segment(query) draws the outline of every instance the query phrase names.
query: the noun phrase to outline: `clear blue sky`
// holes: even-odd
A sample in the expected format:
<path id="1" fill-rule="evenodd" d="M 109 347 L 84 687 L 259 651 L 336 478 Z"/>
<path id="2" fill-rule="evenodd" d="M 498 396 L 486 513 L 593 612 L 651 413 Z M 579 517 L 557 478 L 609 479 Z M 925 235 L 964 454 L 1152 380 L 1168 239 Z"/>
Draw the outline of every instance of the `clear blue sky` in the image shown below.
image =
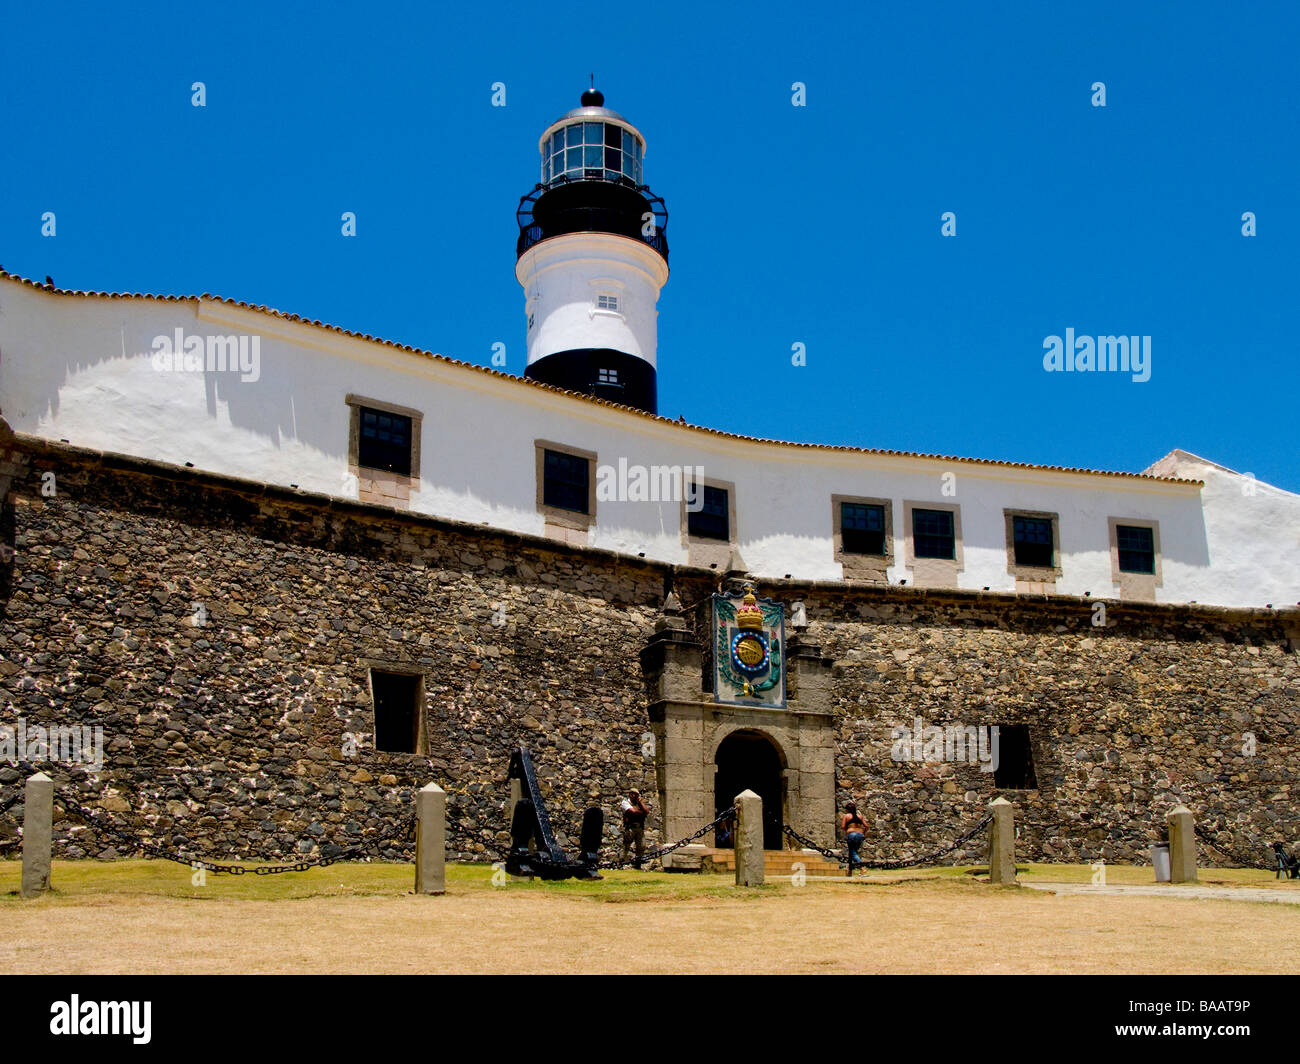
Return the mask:
<path id="1" fill-rule="evenodd" d="M 592 70 L 610 105 L 647 136 L 646 181 L 668 202 L 672 275 L 660 300 L 660 412 L 720 428 L 790 439 L 1136 471 L 1178 446 L 1298 492 L 1300 126 L 1296 114 L 1300 20 L 1296 3 L 1000 3 L 805 5 L 759 3 L 360 5 L 9 4 L 0 31 L 0 258 L 8 270 L 70 288 L 232 296 L 485 364 L 496 341 L 507 344 L 510 371 L 524 370 L 524 300 L 513 275 L 516 201 L 538 179 L 537 137 L 576 101 Z M 1079 334 L 1150 334 L 1152 379 L 1043 372 L 1043 339 L 1071 327 Z M 339 215 L 356 211 L 358 237 L 341 237 Z M 40 237 L 40 215 L 56 211 L 57 237 Z M 957 213 L 957 237 L 940 236 L 942 212 Z M 191 107 L 192 82 L 206 82 L 207 107 Z M 1258 236 L 1241 236 L 1242 212 L 1256 212 Z M 807 83 L 807 107 L 791 106 L 793 82 Z M 507 107 L 491 107 L 492 83 L 505 82 Z M 1090 105 L 1094 81 L 1106 83 L 1107 107 Z M 808 366 L 791 366 L 792 343 L 806 344 Z"/>

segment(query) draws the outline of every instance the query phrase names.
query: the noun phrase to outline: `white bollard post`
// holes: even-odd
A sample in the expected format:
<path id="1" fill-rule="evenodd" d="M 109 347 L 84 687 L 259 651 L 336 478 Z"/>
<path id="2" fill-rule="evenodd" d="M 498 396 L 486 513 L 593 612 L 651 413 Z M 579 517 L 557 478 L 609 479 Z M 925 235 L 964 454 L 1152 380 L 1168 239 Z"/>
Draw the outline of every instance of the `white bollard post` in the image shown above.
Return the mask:
<path id="1" fill-rule="evenodd" d="M 20 896 L 24 898 L 37 897 L 49 890 L 51 885 L 52 843 L 52 825 L 54 782 L 47 774 L 40 772 L 29 778 L 25 785 Z"/>
<path id="2" fill-rule="evenodd" d="M 417 827 L 415 892 L 419 894 L 440 895 L 445 894 L 446 800 L 446 793 L 434 783 L 430 783 L 419 791 L 416 798 Z"/>
<path id="3" fill-rule="evenodd" d="M 735 882 L 737 886 L 758 886 L 764 883 L 765 870 L 764 863 L 763 838 L 762 798 L 750 790 L 745 790 L 733 800 L 737 811 L 735 835 Z"/>
<path id="4" fill-rule="evenodd" d="M 1167 814 L 1170 850 L 1171 883 L 1190 882 L 1197 882 L 1197 871 L 1193 815 L 1190 809 L 1180 804 Z"/>
<path id="5" fill-rule="evenodd" d="M 1014 806 L 1004 798 L 998 797 L 988 806 L 994 818 L 990 827 L 989 850 L 989 880 L 990 884 L 1016 883 Z"/>

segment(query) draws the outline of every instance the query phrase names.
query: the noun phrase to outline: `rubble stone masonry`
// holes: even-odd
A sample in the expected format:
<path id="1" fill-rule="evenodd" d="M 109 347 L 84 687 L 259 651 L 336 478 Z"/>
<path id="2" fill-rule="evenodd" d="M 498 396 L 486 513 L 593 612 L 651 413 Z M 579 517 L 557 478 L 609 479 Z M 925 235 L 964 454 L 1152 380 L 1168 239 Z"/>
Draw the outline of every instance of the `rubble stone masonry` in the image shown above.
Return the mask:
<path id="1" fill-rule="evenodd" d="M 602 804 L 615 845 L 617 799 L 631 787 L 657 793 L 640 653 L 670 586 L 689 608 L 714 590 L 720 574 L 623 556 L 11 435 L 0 437 L 3 560 L 0 564 L 0 725 L 103 725 L 105 765 L 97 774 L 77 765 L 41 766 L 112 822 L 168 848 L 214 859 L 336 853 L 411 814 L 415 791 L 432 780 L 447 790 L 453 855 L 491 861 L 505 844 L 506 767 L 514 744 L 531 748 L 561 840 L 573 845 L 583 807 Z M 868 823 L 867 858 L 901 858 L 941 847 L 980 817 L 996 793 L 995 776 L 972 764 L 897 762 L 890 757 L 896 725 L 1028 725 L 1037 790 L 1001 792 L 1016 805 L 1021 858 L 1143 860 L 1170 807 L 1183 801 L 1224 855 L 1258 858 L 1270 842 L 1300 836 L 1292 775 L 1300 749 L 1300 632 L 1296 612 L 1106 602 L 1106 626 L 1095 626 L 1093 600 L 788 581 L 761 585 L 759 594 L 806 605 L 812 638 L 833 661 L 837 802 L 854 796 Z M 376 752 L 369 668 L 422 674 L 425 754 Z M 56 857 L 124 856 L 124 848 L 56 810 Z M 34 768 L 0 760 L 0 808 Z M 21 802 L 0 815 L 0 855 L 15 841 Z M 982 861 L 982 839 L 950 859 Z"/>

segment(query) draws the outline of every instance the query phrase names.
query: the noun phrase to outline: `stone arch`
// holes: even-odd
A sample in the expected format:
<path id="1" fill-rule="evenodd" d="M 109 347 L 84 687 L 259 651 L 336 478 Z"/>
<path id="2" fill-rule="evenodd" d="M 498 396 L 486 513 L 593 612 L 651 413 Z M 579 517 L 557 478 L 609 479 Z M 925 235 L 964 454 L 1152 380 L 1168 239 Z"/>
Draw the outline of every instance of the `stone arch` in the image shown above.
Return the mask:
<path id="1" fill-rule="evenodd" d="M 765 729 L 734 725 L 717 734 L 713 750 L 715 812 L 720 812 L 730 806 L 736 794 L 745 789 L 753 790 L 763 799 L 764 849 L 782 849 L 784 837 L 782 832 L 788 801 L 786 775 L 787 759 L 779 741 Z M 730 831 L 719 830 L 718 846 L 730 846 Z"/>
<path id="2" fill-rule="evenodd" d="M 714 730 L 709 760 L 716 765 L 717 754 L 722 744 L 729 737 L 738 732 L 750 732 L 760 736 L 772 745 L 778 756 L 782 769 L 786 771 L 790 766 L 789 761 L 782 742 L 767 729 L 747 724 L 733 724 L 729 725 L 721 725 Z"/>

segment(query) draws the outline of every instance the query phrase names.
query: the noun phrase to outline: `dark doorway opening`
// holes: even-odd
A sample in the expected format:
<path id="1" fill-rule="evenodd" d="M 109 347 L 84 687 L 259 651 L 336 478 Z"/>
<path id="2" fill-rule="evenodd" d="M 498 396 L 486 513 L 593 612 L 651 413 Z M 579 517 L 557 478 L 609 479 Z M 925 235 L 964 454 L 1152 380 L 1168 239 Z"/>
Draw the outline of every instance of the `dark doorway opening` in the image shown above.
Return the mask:
<path id="1" fill-rule="evenodd" d="M 371 684 L 374 703 L 375 746 L 378 751 L 410 753 L 417 752 L 419 733 L 419 710 L 420 676 L 371 670 Z"/>
<path id="2" fill-rule="evenodd" d="M 1001 725 L 998 729 L 998 761 L 994 771 L 994 784 L 999 789 L 1030 790 L 1038 788 L 1028 727 L 1024 725 Z"/>
<path id="3" fill-rule="evenodd" d="M 780 755 L 773 742 L 760 732 L 741 730 L 728 735 L 719 746 L 715 761 L 715 816 L 730 807 L 738 794 L 747 789 L 759 794 L 763 804 L 763 844 L 765 849 L 778 850 L 783 849 L 783 779 Z M 730 848 L 734 846 L 734 823 L 719 826 L 714 836 L 717 847 Z"/>

